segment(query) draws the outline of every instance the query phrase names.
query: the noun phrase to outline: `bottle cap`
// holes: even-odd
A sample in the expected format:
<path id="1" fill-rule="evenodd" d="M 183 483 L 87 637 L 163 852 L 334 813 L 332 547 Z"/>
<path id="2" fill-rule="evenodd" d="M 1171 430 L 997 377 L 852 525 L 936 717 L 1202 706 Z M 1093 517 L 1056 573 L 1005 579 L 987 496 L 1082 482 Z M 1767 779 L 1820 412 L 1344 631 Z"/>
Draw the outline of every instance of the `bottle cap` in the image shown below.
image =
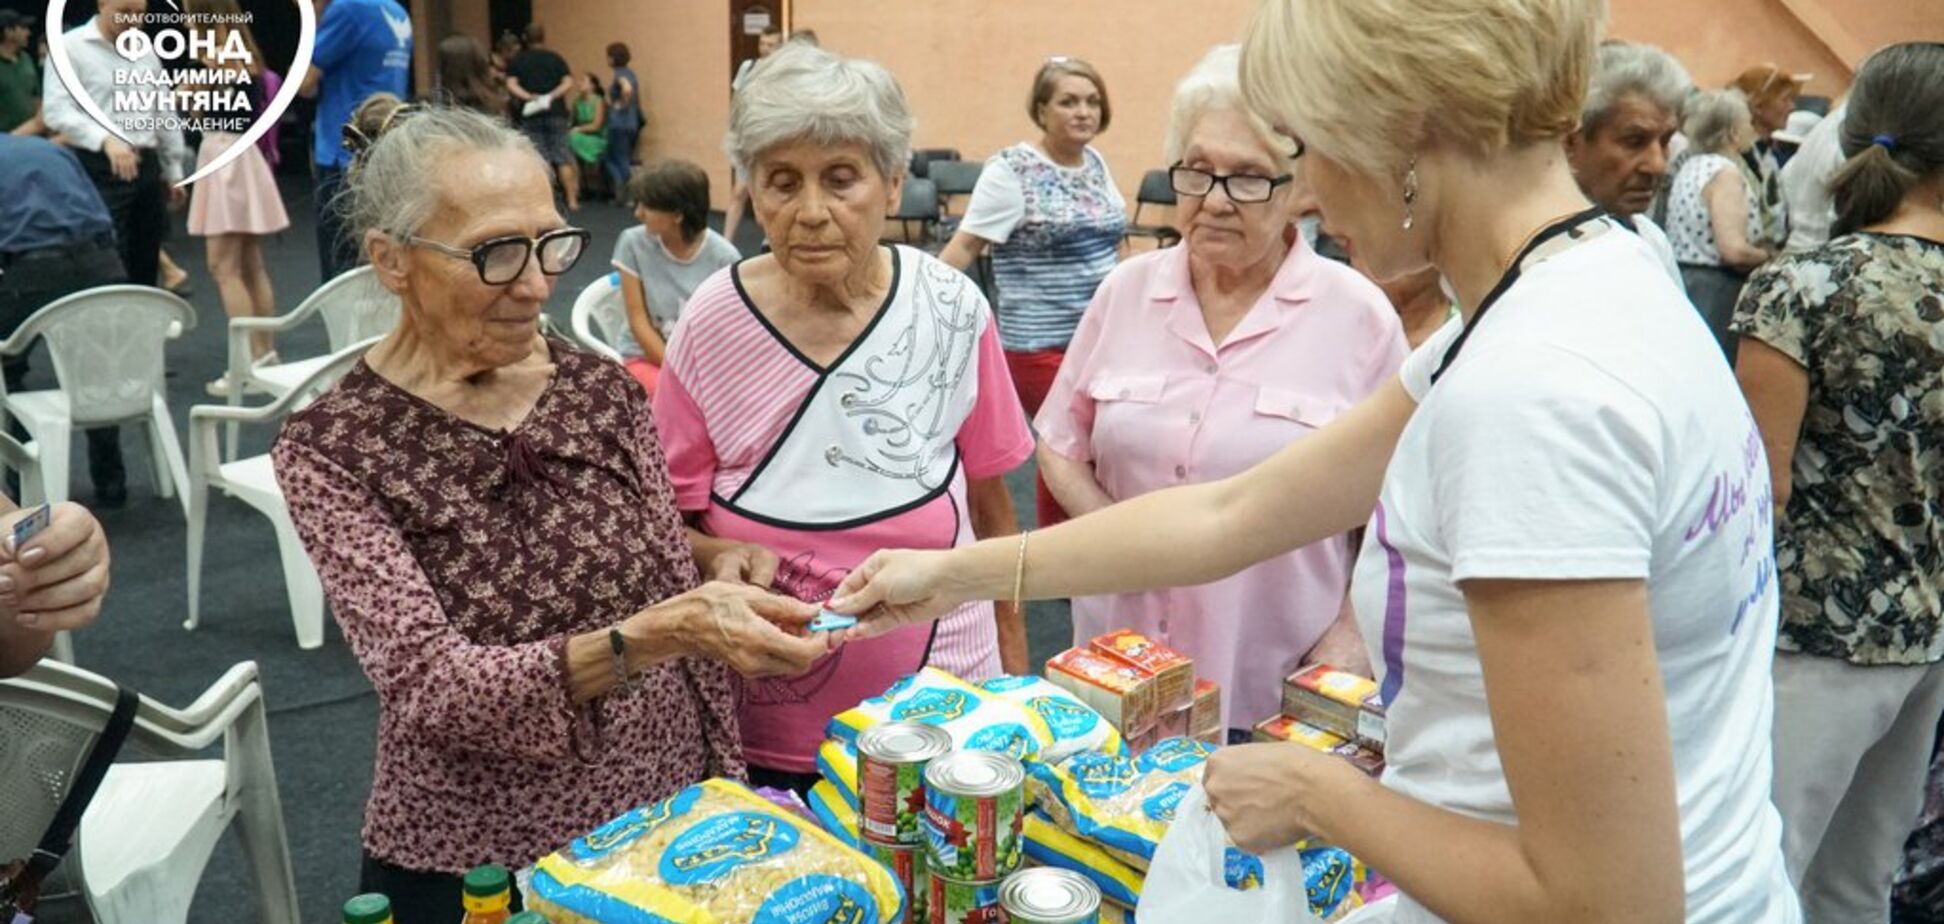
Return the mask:
<path id="1" fill-rule="evenodd" d="M 392 910 L 389 900 L 384 894 L 368 893 L 353 897 L 344 904 L 342 911 L 344 924 L 389 924 L 392 920 Z"/>

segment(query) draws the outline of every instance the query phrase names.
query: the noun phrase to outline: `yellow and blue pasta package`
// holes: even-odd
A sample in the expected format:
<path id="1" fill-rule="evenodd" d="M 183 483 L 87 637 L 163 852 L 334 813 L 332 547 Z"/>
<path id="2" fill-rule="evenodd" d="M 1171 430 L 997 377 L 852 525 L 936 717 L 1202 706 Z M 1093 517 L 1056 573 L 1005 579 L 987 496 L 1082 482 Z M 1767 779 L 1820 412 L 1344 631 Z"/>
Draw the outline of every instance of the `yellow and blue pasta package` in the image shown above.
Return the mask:
<path id="1" fill-rule="evenodd" d="M 1099 846 L 1060 828 L 1039 811 L 1031 811 L 1026 816 L 1023 831 L 1026 856 L 1037 865 L 1061 868 L 1076 872 L 1094 883 L 1107 901 L 1131 908 L 1138 903 L 1145 874 L 1109 854 Z"/>
<path id="2" fill-rule="evenodd" d="M 859 804 L 856 789 L 857 771 L 857 757 L 854 744 L 830 737 L 819 748 L 816 758 L 816 767 L 821 777 L 847 805 L 854 812 Z"/>
<path id="3" fill-rule="evenodd" d="M 1043 678 L 1035 676 L 999 676 L 981 683 L 980 687 L 986 692 L 1021 704 L 1034 711 L 1046 725 L 1053 739 L 1040 756 L 1045 762 L 1059 762 L 1083 750 L 1097 750 L 1112 754 L 1121 754 L 1125 745 L 1118 730 L 1099 713 L 1082 702 L 1070 692 Z"/>
<path id="4" fill-rule="evenodd" d="M 713 779 L 690 787 L 663 801 L 629 811 L 537 863 L 531 881 L 528 906 L 555 924 L 822 924 L 831 920 L 857 924 L 903 924 L 907 897 L 888 870 L 836 837 L 729 780 Z"/>
<path id="5" fill-rule="evenodd" d="M 854 747 L 857 734 L 884 722 L 906 721 L 939 726 L 952 737 L 954 748 L 1003 752 L 1027 763 L 1039 759 L 1045 750 L 1055 744 L 1055 735 L 1038 712 L 1014 700 L 991 693 L 939 669 L 929 667 L 900 679 L 883 693 L 833 717 L 826 730 L 827 736 Z"/>
<path id="6" fill-rule="evenodd" d="M 1028 767 L 1028 785 L 1038 805 L 1057 825 L 1080 837 L 1097 843 L 1110 854 L 1135 869 L 1145 870 L 1159 842 L 1173 820 L 1176 807 L 1192 786 L 1200 782 L 1212 746 L 1194 739 L 1180 737 L 1165 739 L 1133 759 L 1098 751 L 1083 751 L 1058 764 L 1039 763 Z"/>
<path id="7" fill-rule="evenodd" d="M 815 784 L 810 790 L 806 801 L 812 813 L 828 832 L 853 846 L 859 846 L 857 811 L 855 807 L 846 801 L 837 786 L 830 780 L 824 779 Z"/>

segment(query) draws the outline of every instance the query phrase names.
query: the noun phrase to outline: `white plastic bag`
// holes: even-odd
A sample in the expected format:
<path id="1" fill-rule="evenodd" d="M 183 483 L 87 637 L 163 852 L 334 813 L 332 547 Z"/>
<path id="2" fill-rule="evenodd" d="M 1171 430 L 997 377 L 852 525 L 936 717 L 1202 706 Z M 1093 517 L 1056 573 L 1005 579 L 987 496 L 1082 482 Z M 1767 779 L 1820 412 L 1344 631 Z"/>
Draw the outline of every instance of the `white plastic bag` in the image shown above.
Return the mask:
<path id="1" fill-rule="evenodd" d="M 1284 848 L 1262 855 L 1263 886 L 1247 891 L 1232 889 L 1225 882 L 1224 871 L 1227 836 L 1220 819 L 1207 808 L 1205 791 L 1195 784 L 1177 806 L 1174 820 L 1157 847 L 1135 912 L 1137 924 L 1206 924 L 1210 922 L 1251 922 L 1255 924 L 1321 924 L 1309 911 L 1306 882 L 1299 853 L 1293 848 Z"/>

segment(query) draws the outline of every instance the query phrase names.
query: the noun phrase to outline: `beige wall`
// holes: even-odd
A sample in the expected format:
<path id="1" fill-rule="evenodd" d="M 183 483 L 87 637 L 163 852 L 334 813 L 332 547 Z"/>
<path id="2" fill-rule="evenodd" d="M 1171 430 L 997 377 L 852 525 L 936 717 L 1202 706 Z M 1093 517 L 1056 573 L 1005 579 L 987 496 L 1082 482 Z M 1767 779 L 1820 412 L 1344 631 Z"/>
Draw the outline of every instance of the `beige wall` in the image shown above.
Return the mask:
<path id="1" fill-rule="evenodd" d="M 680 156 L 708 168 L 717 207 L 726 202 L 729 177 L 721 142 L 728 115 L 727 0 L 533 0 L 534 18 L 546 27 L 550 46 L 565 57 L 577 76 L 591 71 L 608 76 L 605 47 L 616 39 L 629 44 L 642 89 L 646 127 L 637 152 L 642 159 Z M 481 0 L 452 0 L 454 28 L 489 43 L 486 4 Z"/>
<path id="2" fill-rule="evenodd" d="M 1115 107 L 1114 125 L 1098 142 L 1130 200 L 1143 170 L 1162 166 L 1160 150 L 1172 85 L 1211 45 L 1235 40 L 1256 0 L 818 0 L 792 0 L 787 5 L 793 26 L 814 28 L 827 47 L 885 63 L 901 80 L 918 117 L 917 147 L 956 147 L 968 158 L 980 158 L 1003 146 L 1038 134 L 1025 113 L 1026 85 L 1039 64 L 1051 54 L 1087 58 L 1103 72 Z M 1767 61 L 1818 75 L 1809 91 L 1834 96 L 1846 89 L 1854 66 L 1872 48 L 1894 41 L 1944 38 L 1944 0 L 1611 0 L 1613 36 L 1658 44 L 1680 57 L 1703 85 L 1721 85 L 1746 66 Z M 552 43 L 579 72 L 604 67 L 603 47 L 615 38 L 630 43 L 644 87 L 648 126 L 641 152 L 644 157 L 680 156 L 709 168 L 718 207 L 726 200 L 727 166 L 719 147 L 728 116 L 728 0 L 534 0 L 535 17 L 548 26 Z M 486 40 L 485 0 L 447 0 L 454 28 Z"/>

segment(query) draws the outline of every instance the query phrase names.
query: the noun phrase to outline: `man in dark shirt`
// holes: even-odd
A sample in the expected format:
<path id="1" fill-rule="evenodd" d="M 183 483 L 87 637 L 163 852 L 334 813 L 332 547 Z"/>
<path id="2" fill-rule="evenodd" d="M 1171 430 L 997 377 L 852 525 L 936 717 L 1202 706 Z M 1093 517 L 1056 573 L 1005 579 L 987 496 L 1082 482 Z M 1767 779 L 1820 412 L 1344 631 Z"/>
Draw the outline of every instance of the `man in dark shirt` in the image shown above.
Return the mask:
<path id="1" fill-rule="evenodd" d="M 93 287 L 124 282 L 126 278 L 109 212 L 91 179 L 73 153 L 44 139 L 0 134 L 0 201 L 8 204 L 0 213 L 0 338 L 10 335 L 32 314 L 58 298 Z M 120 507 L 127 498 L 118 427 L 88 429 L 89 466 L 99 507 Z M 28 371 L 27 353 L 0 361 L 9 392 L 21 390 Z"/>
<path id="2" fill-rule="evenodd" d="M 29 45 L 34 20 L 12 9 L 0 9 L 0 132 L 28 135 L 42 134 L 42 122 L 40 116 L 40 78 Z"/>
<path id="3" fill-rule="evenodd" d="M 526 27 L 527 49 L 512 59 L 507 68 L 507 87 L 520 114 L 519 127 L 533 142 L 544 159 L 555 168 L 568 209 L 576 212 L 579 207 L 578 177 L 575 158 L 568 144 L 570 123 L 567 99 L 573 84 L 570 67 L 561 56 L 544 46 L 544 28 L 537 22 Z"/>

